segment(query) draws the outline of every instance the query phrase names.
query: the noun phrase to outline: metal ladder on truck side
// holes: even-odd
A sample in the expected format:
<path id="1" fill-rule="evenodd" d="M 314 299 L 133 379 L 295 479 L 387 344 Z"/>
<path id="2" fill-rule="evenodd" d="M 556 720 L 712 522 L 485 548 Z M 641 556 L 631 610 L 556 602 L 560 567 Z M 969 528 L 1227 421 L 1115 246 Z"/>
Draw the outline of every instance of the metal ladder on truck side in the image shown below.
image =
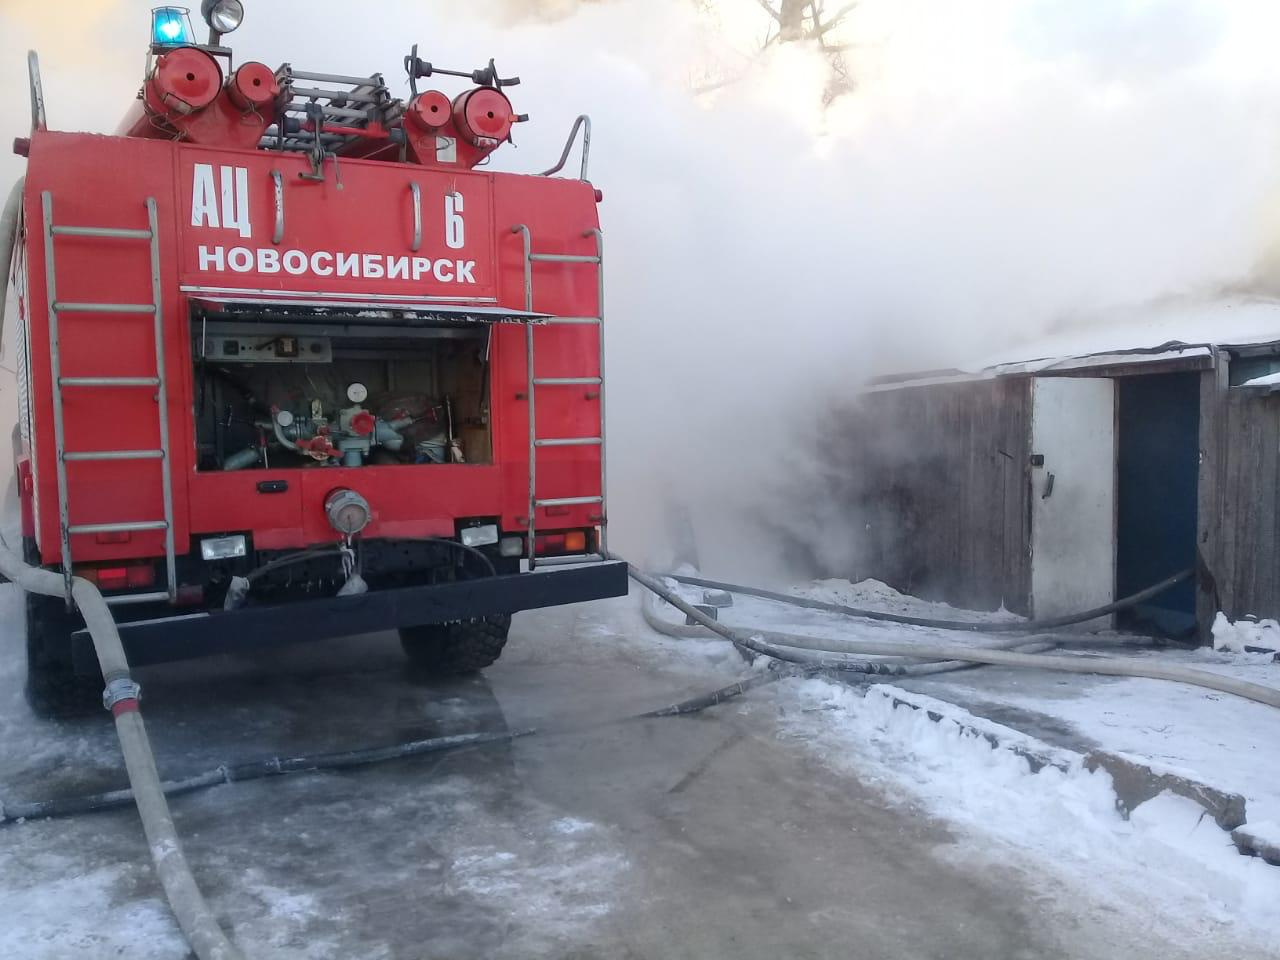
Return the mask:
<path id="1" fill-rule="evenodd" d="M 605 394 L 603 234 L 597 227 L 587 231 L 582 236 L 593 238 L 596 246 L 596 255 L 533 253 L 531 233 L 525 224 L 512 226 L 512 232 L 521 234 L 523 246 L 523 267 L 525 311 L 533 313 L 533 264 L 540 262 L 568 264 L 594 265 L 597 273 L 597 315 L 582 317 L 554 316 L 546 318 L 546 324 L 575 325 L 595 325 L 598 331 L 598 376 L 541 377 L 536 375 L 535 356 L 535 324 L 526 324 L 527 391 L 529 432 L 529 495 L 527 549 L 530 570 L 540 563 L 545 566 L 598 561 L 607 558 L 607 485 Z M 543 558 L 540 562 L 535 558 L 536 511 L 540 508 L 583 505 L 600 504 L 598 554 Z M 558 388 L 588 385 L 598 386 L 600 428 L 597 436 L 573 437 L 538 437 L 536 423 L 536 395 L 539 388 Z M 598 446 L 600 450 L 600 493 L 540 498 L 537 493 L 537 452 L 544 447 Z"/>
<path id="2" fill-rule="evenodd" d="M 109 227 L 58 226 L 53 221 L 53 195 L 45 190 L 42 199 L 57 477 L 63 573 L 66 582 L 67 602 L 71 604 L 72 568 L 71 537 L 78 534 L 112 534 L 164 530 L 167 590 L 105 597 L 109 604 L 137 603 L 175 599 L 177 586 L 162 305 L 157 205 L 154 198 L 146 198 L 148 229 L 136 229 Z M 64 302 L 57 299 L 55 255 L 55 238 L 76 237 L 115 241 L 148 241 L 150 256 L 152 303 Z M 61 370 L 59 315 L 65 313 L 120 315 L 152 315 L 156 375 L 143 377 L 96 376 L 63 377 Z M 154 449 L 82 451 L 66 449 L 63 408 L 64 389 L 153 389 L 158 409 L 159 447 Z M 163 518 L 101 523 L 73 524 L 70 518 L 67 464 L 73 462 L 124 461 L 129 460 L 158 460 L 162 477 Z"/>

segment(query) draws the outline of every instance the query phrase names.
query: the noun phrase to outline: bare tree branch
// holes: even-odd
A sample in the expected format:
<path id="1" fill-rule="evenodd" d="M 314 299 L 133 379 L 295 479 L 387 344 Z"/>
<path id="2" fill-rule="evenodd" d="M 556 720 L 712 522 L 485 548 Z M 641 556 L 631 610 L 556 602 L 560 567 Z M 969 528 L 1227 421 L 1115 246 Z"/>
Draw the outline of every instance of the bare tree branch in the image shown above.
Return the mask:
<path id="1" fill-rule="evenodd" d="M 760 50 L 761 54 L 775 43 L 787 43 L 807 40 L 816 42 L 829 64 L 831 73 L 823 98 L 824 105 L 829 104 L 840 96 L 854 89 L 855 84 L 844 54 L 851 46 L 848 42 L 827 42 L 831 31 L 840 26 L 859 5 L 860 0 L 848 0 L 828 15 L 826 0 L 756 0 L 757 5 L 767 12 L 770 18 Z M 706 93 L 732 83 L 734 79 L 724 79 L 696 89 L 695 93 Z"/>
<path id="2" fill-rule="evenodd" d="M 757 2 L 771 17 L 776 22 L 781 22 L 781 14 L 772 7 L 768 0 L 757 0 Z"/>
<path id="3" fill-rule="evenodd" d="M 824 33 L 840 25 L 843 21 L 859 4 L 858 0 L 854 0 L 854 2 L 847 3 L 833 14 L 820 29 Z M 816 15 L 815 17 L 815 29 L 818 28 Z"/>

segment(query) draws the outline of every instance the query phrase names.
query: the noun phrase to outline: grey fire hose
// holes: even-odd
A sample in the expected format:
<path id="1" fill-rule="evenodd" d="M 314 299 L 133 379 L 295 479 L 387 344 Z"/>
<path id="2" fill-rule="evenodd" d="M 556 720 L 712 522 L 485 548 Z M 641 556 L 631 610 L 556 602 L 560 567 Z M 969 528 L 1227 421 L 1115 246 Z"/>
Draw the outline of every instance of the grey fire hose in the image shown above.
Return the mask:
<path id="1" fill-rule="evenodd" d="M 1090 621 L 1140 604 L 1191 578 L 1194 574 L 1194 568 L 1187 568 L 1134 594 L 1086 611 L 1035 620 L 999 621 L 965 621 L 918 617 L 850 607 L 748 586 L 677 574 L 664 574 L 660 576 L 686 584 L 757 597 L 793 606 L 832 612 L 856 618 L 949 630 L 987 633 L 1010 632 L 1037 632 Z"/>
<path id="2" fill-rule="evenodd" d="M 892 656 L 871 660 L 866 659 L 848 660 L 842 664 L 841 670 L 845 672 L 904 677 L 925 676 L 973 668 L 981 665 L 969 661 L 949 660 L 934 662 L 921 662 L 918 658 L 906 656 Z M 642 600 L 641 609 L 643 620 L 654 630 L 667 636 L 682 639 L 707 637 L 707 629 L 699 624 L 683 624 L 667 621 Z M 1022 637 L 989 645 L 985 649 L 1020 649 L 1024 652 L 1044 652 L 1059 645 L 1058 639 L 1045 637 Z M 753 630 L 752 635 L 781 646 L 807 646 L 807 638 L 796 635 Z"/>
<path id="3" fill-rule="evenodd" d="M 1100 656 L 1047 656 L 1043 654 L 941 643 L 911 643 L 859 640 L 838 640 L 792 635 L 785 635 L 785 646 L 770 642 L 758 630 L 749 633 L 732 630 L 685 601 L 657 579 L 628 564 L 629 574 L 635 581 L 671 604 L 691 619 L 744 649 L 795 664 L 841 670 L 856 657 L 875 656 L 904 656 L 926 660 L 951 660 L 1075 673 L 1164 680 L 1203 687 L 1280 708 L 1280 690 L 1200 670 L 1170 665 L 1151 665 Z"/>
<path id="4" fill-rule="evenodd" d="M 158 878 L 179 925 L 199 960 L 242 960 L 242 954 L 224 935 L 197 885 L 184 854 L 161 784 L 146 729 L 138 706 L 139 686 L 133 681 L 111 612 L 95 585 L 79 577 L 73 579 L 73 595 L 91 637 L 106 684 L 103 703 L 113 715 L 127 773 Z M 61 574 L 29 566 L 0 543 L 0 574 L 25 591 L 61 598 L 65 596 L 65 583 Z"/>

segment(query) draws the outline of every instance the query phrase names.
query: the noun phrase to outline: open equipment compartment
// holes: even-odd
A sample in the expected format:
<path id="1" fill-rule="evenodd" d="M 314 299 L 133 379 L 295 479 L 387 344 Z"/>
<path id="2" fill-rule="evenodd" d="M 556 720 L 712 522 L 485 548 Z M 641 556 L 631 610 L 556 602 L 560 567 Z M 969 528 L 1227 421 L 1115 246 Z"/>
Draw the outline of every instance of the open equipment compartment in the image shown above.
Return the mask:
<path id="1" fill-rule="evenodd" d="M 484 307 L 396 308 L 387 305 L 194 300 L 190 315 L 195 430 L 198 471 L 492 463 L 492 442 L 489 364 L 493 322 L 534 319 L 505 310 Z"/>

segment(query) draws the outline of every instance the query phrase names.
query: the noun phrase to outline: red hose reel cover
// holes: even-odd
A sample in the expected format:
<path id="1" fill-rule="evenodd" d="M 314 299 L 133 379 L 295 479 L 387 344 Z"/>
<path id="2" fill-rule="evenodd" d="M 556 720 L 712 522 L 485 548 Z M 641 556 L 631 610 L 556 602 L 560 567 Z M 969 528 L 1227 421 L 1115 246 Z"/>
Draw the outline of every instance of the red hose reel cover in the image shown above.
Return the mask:
<path id="1" fill-rule="evenodd" d="M 427 130 L 436 130 L 448 124 L 452 113 L 452 105 L 445 94 L 437 90 L 427 90 L 413 99 L 407 110 L 408 116 L 416 125 Z"/>
<path id="2" fill-rule="evenodd" d="M 460 136 L 475 146 L 489 146 L 505 140 L 509 135 L 515 119 L 510 100 L 499 90 L 488 87 L 478 87 L 462 94 L 453 102 L 453 117 L 455 126 Z"/>
<path id="3" fill-rule="evenodd" d="M 158 57 L 152 76 L 145 86 L 148 105 L 156 112 L 166 116 L 180 116 L 203 109 L 212 103 L 221 90 L 223 77 L 221 68 L 213 57 L 204 51 L 184 46 Z"/>
<path id="4" fill-rule="evenodd" d="M 268 66 L 260 62 L 250 62 L 243 63 L 235 72 L 228 85 L 228 94 L 237 106 L 245 110 L 251 109 L 264 110 L 279 97 L 280 89 L 274 73 Z"/>

